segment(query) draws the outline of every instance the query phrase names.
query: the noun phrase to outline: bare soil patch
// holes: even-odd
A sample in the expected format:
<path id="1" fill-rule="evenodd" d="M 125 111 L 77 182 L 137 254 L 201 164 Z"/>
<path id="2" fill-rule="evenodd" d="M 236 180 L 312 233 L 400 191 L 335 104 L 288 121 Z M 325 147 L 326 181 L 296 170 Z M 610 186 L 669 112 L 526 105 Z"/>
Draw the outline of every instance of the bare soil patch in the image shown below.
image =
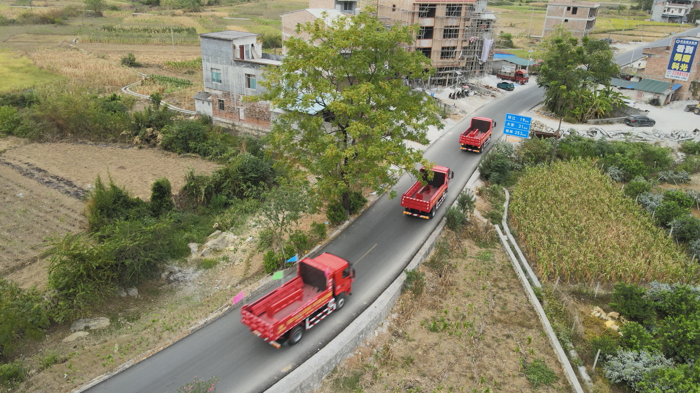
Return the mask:
<path id="1" fill-rule="evenodd" d="M 449 243 L 449 252 L 435 262 L 422 265 L 418 271 L 425 273 L 426 285 L 423 295 L 416 295 L 408 291 L 402 294 L 391 315 L 369 340 L 362 344 L 351 357 L 343 361 L 323 383 L 318 393 L 366 391 L 371 392 L 400 391 L 489 391 L 512 392 L 534 391 L 533 386 L 526 378 L 522 364 L 541 359 L 559 378 L 550 386 L 539 386 L 537 392 L 571 391 L 566 378 L 535 313 L 528 301 L 524 291 L 502 249 L 486 249 L 477 247 L 473 241 L 448 231 L 441 237 Z"/>

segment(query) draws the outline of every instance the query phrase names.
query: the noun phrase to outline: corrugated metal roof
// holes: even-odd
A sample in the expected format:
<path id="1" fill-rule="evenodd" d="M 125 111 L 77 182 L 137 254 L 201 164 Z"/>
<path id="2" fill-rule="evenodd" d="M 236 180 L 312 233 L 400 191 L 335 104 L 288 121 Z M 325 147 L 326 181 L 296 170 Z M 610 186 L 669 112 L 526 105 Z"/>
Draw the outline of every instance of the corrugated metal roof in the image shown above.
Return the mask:
<path id="1" fill-rule="evenodd" d="M 670 88 L 670 82 L 667 82 L 650 79 L 644 79 L 634 84 L 627 87 L 639 91 L 662 94 L 663 93 Z"/>
<path id="2" fill-rule="evenodd" d="M 502 59 L 503 60 L 516 64 L 520 66 L 529 66 L 533 65 L 537 63 L 535 60 L 531 60 L 525 59 L 515 56 L 511 57 L 510 57 Z"/>
<path id="3" fill-rule="evenodd" d="M 202 100 L 207 101 L 205 100 L 210 100 L 211 94 L 207 92 L 199 92 L 192 97 L 195 99 Z"/>
<path id="4" fill-rule="evenodd" d="M 501 59 L 512 58 L 516 56 L 512 54 L 497 53 L 494 53 L 494 59 Z"/>
<path id="5" fill-rule="evenodd" d="M 611 78 L 611 85 L 614 86 L 618 87 L 627 88 L 636 83 L 637 82 L 628 81 L 623 79 L 615 78 Z"/>

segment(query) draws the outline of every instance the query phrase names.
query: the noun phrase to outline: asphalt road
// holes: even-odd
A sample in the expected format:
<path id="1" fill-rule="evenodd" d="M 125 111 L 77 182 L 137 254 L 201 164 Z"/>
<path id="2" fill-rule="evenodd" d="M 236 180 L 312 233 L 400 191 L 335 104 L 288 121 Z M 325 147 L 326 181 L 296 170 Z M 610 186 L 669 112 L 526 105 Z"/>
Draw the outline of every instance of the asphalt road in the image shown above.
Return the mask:
<path id="1" fill-rule="evenodd" d="M 696 27 L 698 28 L 689 29 L 649 44 L 648 47 L 652 47 L 667 46 L 671 44 L 672 39 L 681 36 L 686 36 L 690 35 L 694 36 L 700 33 L 700 27 Z M 621 65 L 625 65 L 630 63 L 642 57 L 643 57 L 642 48 L 637 49 L 632 51 L 621 53 L 615 56 L 615 61 Z"/>
<path id="2" fill-rule="evenodd" d="M 443 130 L 443 135 L 425 151 L 424 156 L 429 160 L 454 170 L 456 176 L 451 182 L 447 200 L 432 221 L 403 215 L 398 196 L 393 201 L 384 196 L 320 252 L 330 252 L 355 263 L 357 275 L 352 294 L 342 310 L 331 315 L 312 329 L 306 332 L 302 341 L 295 347 L 285 346 L 278 350 L 255 336 L 241 323 L 238 309 L 142 362 L 88 390 L 90 392 L 141 392 L 148 393 L 173 392 L 196 376 L 205 379 L 215 375 L 219 380 L 217 391 L 222 392 L 261 392 L 272 385 L 323 347 L 378 297 L 401 272 L 435 227 L 477 166 L 482 155 L 460 151 L 458 143 L 458 134 L 466 128 L 471 117 L 467 117 L 449 130 Z M 517 114 L 528 110 L 543 99 L 543 91 L 531 83 L 477 110 L 473 115 L 493 118 L 498 123 L 491 140 L 496 141 L 502 136 L 505 112 Z M 399 195 L 409 188 L 414 180 L 404 175 L 395 188 Z M 631 58 L 632 52 L 615 56 L 619 63 Z M 654 46 L 667 45 L 670 37 L 650 44 Z M 696 28 L 684 33 L 696 34 L 700 28 Z"/>

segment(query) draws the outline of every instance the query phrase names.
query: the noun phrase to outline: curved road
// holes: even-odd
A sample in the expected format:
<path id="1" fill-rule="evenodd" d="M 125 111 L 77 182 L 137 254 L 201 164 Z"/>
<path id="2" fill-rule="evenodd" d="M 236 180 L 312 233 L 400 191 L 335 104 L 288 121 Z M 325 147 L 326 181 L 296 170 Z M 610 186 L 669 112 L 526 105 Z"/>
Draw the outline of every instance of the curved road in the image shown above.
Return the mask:
<path id="1" fill-rule="evenodd" d="M 203 378 L 214 376 L 219 379 L 217 390 L 221 392 L 260 392 L 269 387 L 322 348 L 378 297 L 401 272 L 439 222 L 448 206 L 452 203 L 478 165 L 481 155 L 460 151 L 457 137 L 470 121 L 469 116 L 447 131 L 425 151 L 424 155 L 428 160 L 454 169 L 455 175 L 446 203 L 432 220 L 424 220 L 403 215 L 398 198 L 389 201 L 385 195 L 320 252 L 332 252 L 356 264 L 357 274 L 353 292 L 345 307 L 305 333 L 303 340 L 296 346 L 276 349 L 255 336 L 241 323 L 238 309 L 223 316 L 214 322 L 138 364 L 91 388 L 88 392 L 139 392 L 150 393 L 173 392 L 196 376 Z M 528 110 L 542 100 L 544 91 L 531 84 L 477 110 L 472 116 L 491 117 L 499 123 L 491 139 L 495 141 L 501 138 L 505 112 L 517 114 Z M 394 189 L 400 194 L 414 182 L 409 176 L 403 176 Z M 624 53 L 617 56 L 618 62 L 625 61 Z M 663 45 L 663 39 L 649 46 Z M 697 27 L 690 32 L 700 31 Z"/>

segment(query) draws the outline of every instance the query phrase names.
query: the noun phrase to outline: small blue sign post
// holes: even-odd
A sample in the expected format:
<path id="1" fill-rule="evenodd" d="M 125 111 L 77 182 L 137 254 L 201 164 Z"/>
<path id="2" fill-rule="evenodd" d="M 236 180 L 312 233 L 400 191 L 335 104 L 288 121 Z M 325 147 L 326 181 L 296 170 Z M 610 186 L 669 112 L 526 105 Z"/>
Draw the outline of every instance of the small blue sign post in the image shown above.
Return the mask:
<path id="1" fill-rule="evenodd" d="M 529 117 L 521 116 L 507 113 L 506 116 L 504 128 L 504 134 L 524 138 L 528 138 L 532 119 Z"/>

